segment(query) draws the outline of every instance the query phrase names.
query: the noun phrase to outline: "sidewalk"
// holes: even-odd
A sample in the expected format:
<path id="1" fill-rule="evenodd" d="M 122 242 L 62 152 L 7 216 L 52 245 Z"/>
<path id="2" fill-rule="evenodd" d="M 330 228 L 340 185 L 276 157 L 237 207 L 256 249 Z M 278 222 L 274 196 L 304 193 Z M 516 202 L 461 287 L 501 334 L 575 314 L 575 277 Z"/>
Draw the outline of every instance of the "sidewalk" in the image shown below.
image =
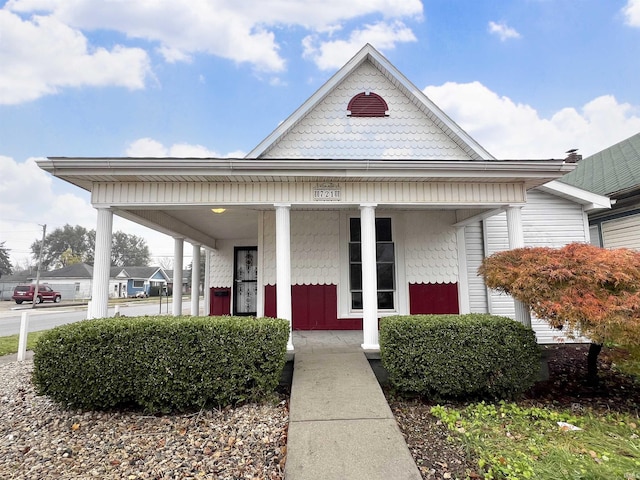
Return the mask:
<path id="1" fill-rule="evenodd" d="M 295 353 L 293 381 L 291 395 L 285 478 L 289 480 L 420 480 L 421 476 L 373 372 L 360 346 L 341 342 L 322 346 L 321 342 L 310 345 L 304 340 L 294 338 Z"/>

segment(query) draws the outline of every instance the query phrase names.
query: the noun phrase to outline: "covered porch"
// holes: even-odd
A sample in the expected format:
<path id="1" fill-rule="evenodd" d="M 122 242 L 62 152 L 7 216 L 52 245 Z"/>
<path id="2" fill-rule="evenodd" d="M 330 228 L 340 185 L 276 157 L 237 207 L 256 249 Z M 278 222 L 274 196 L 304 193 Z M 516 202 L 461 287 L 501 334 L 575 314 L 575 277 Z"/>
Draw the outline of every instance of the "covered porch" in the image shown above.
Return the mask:
<path id="1" fill-rule="evenodd" d="M 394 308 L 380 308 L 379 265 L 380 246 L 376 239 L 376 219 L 402 214 L 410 225 L 423 214 L 424 229 L 429 227 L 430 213 L 439 212 L 446 217 L 455 251 L 455 274 L 459 313 L 469 312 L 464 226 L 470 223 L 506 210 L 510 249 L 524 246 L 521 207 L 526 204 L 528 190 L 553 180 L 572 168 L 561 160 L 539 161 L 448 161 L 189 159 L 94 159 L 50 158 L 38 162 L 40 167 L 92 193 L 92 202 L 98 213 L 94 274 L 90 319 L 107 315 L 109 266 L 113 214 L 118 215 L 169 235 L 174 238 L 174 271 L 182 271 L 184 243 L 191 243 L 193 250 L 193 279 L 199 281 L 200 248 L 206 251 L 205 291 L 210 291 L 215 275 L 233 275 L 234 262 L 216 262 L 216 256 L 226 248 L 257 246 L 258 255 L 255 270 L 256 294 L 255 315 L 274 314 L 289 321 L 293 331 L 292 289 L 299 281 L 291 275 L 314 270 L 312 265 L 304 265 L 304 252 L 295 249 L 300 242 L 295 235 L 305 235 L 298 218 L 304 213 L 307 224 L 316 228 L 314 218 L 331 211 L 338 222 L 325 240 L 335 246 L 324 252 L 338 262 L 331 272 L 319 274 L 331 276 L 336 288 L 336 306 L 339 318 L 362 319 L 361 347 L 368 350 L 378 350 L 378 318 L 385 314 L 409 313 L 409 282 L 397 280 L 399 271 L 405 268 L 407 261 L 396 259 L 394 298 Z M 361 270 L 361 284 L 354 288 L 351 270 L 355 262 Z M 357 243 L 344 230 L 358 224 Z M 527 309 L 516 311 L 517 320 L 527 324 Z M 173 314 L 181 314 L 180 298 L 174 297 Z M 198 295 L 192 297 L 192 312 L 199 312 Z M 205 295 L 205 312 L 211 312 L 211 296 Z M 355 247 L 358 252 L 357 262 L 347 255 Z M 397 256 L 401 257 L 406 249 L 396 245 Z M 294 349 L 293 336 L 289 336 L 289 349 Z M 319 278 L 305 283 L 328 283 Z M 396 234 L 399 243 L 405 237 L 405 233 Z M 269 290 L 268 286 L 287 286 Z"/>

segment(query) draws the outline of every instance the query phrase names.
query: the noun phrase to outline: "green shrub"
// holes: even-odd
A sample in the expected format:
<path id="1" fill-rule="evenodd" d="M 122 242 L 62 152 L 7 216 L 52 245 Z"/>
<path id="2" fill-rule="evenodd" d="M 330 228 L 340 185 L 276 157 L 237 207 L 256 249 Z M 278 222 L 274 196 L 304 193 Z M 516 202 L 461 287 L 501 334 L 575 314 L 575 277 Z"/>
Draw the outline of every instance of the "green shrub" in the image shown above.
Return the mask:
<path id="1" fill-rule="evenodd" d="M 141 408 L 151 412 L 185 411 L 206 406 L 219 406 L 257 400 L 277 387 L 285 362 L 289 325 L 286 320 L 242 317 L 140 317 L 90 320 L 57 327 L 43 334 L 35 347 L 33 381 L 39 394 L 47 395 L 59 403 L 83 409 L 107 409 L 125 407 Z"/>
<path id="2" fill-rule="evenodd" d="M 508 398 L 520 394 L 536 381 L 539 370 L 539 352 L 533 331 L 508 318 L 482 314 L 463 315 L 427 315 L 387 317 L 382 319 L 380 330 L 380 350 L 382 363 L 388 372 L 391 385 L 401 391 L 411 392 L 436 399 L 469 397 L 492 398 Z"/>

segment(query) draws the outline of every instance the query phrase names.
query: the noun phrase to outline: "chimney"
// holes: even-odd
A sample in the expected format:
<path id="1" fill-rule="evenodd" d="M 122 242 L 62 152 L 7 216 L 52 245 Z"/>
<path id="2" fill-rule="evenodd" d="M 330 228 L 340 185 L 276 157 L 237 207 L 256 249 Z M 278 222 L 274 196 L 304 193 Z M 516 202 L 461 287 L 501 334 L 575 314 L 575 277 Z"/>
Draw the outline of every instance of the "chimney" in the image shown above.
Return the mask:
<path id="1" fill-rule="evenodd" d="M 571 149 L 566 152 L 569 155 L 563 160 L 567 163 L 576 163 L 582 160 L 582 155 L 578 154 L 577 151 L 579 149 Z"/>

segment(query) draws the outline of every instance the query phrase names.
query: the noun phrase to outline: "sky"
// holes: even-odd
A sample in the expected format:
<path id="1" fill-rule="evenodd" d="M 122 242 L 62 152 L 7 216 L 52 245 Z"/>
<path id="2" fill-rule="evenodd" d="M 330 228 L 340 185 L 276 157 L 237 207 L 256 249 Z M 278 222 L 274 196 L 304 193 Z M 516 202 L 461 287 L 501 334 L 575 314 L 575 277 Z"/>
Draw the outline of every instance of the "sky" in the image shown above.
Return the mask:
<path id="1" fill-rule="evenodd" d="M 0 0 L 0 238 L 15 264 L 24 265 L 30 260 L 30 245 L 41 237 L 44 224 L 48 233 L 67 224 L 96 229 L 96 215 L 87 192 L 57 179 L 37 167 L 34 160 L 48 156 L 93 157 L 173 156 L 178 157 L 242 157 L 258 144 L 367 43 L 371 44 L 497 159 L 564 158 L 566 151 L 575 147 L 586 157 L 640 132 L 640 0 L 137 0 Z M 115 216 L 113 228 L 146 238 L 154 263 L 173 257 L 173 239 Z M 185 247 L 185 262 L 190 261 L 190 248 Z"/>

